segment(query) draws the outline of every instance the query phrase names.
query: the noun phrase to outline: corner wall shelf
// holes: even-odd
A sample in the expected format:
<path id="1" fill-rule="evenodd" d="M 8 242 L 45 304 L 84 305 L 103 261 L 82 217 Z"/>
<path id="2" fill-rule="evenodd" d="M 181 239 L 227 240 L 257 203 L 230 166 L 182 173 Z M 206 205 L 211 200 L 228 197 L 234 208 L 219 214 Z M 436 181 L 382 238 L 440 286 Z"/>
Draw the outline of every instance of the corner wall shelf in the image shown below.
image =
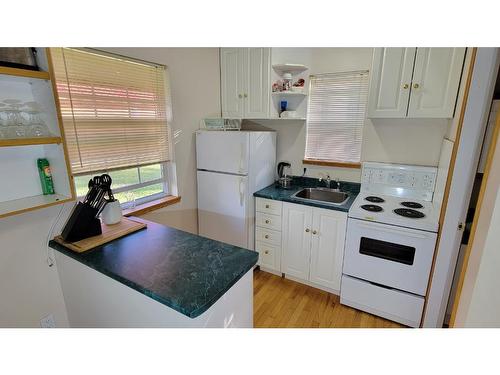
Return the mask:
<path id="1" fill-rule="evenodd" d="M 23 69 L 8 67 L 4 67 L 0 66 L 0 74 L 20 77 L 35 78 L 35 79 L 50 80 L 50 76 L 49 72 L 32 70 L 27 69 Z"/>
<path id="2" fill-rule="evenodd" d="M 283 91 L 279 92 L 273 92 L 272 95 L 275 96 L 291 96 L 304 97 L 308 95 L 306 94 L 301 92 L 287 91 Z"/>
<path id="3" fill-rule="evenodd" d="M 292 64 L 286 63 L 288 64 L 276 64 L 272 66 L 275 71 L 279 74 L 282 75 L 285 73 L 290 73 L 293 75 L 301 73 L 308 69 L 308 67 L 302 64 Z"/>
<path id="4" fill-rule="evenodd" d="M 0 147 L 7 147 L 24 146 L 35 145 L 54 144 L 58 144 L 62 143 L 62 137 L 41 137 L 39 138 L 26 138 L 4 139 L 0 139 Z"/>

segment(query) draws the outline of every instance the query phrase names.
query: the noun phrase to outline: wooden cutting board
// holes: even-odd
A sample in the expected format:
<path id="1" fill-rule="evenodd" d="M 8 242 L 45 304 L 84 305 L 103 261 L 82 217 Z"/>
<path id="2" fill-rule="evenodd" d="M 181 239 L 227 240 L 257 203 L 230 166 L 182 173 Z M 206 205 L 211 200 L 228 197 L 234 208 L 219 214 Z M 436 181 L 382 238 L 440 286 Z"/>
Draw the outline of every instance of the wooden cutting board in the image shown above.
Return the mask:
<path id="1" fill-rule="evenodd" d="M 53 239 L 60 244 L 76 252 L 81 253 L 92 249 L 119 238 L 147 227 L 146 223 L 137 222 L 127 218 L 123 217 L 120 223 L 112 225 L 101 224 L 102 230 L 102 234 L 71 243 L 64 241 L 60 235 Z"/>

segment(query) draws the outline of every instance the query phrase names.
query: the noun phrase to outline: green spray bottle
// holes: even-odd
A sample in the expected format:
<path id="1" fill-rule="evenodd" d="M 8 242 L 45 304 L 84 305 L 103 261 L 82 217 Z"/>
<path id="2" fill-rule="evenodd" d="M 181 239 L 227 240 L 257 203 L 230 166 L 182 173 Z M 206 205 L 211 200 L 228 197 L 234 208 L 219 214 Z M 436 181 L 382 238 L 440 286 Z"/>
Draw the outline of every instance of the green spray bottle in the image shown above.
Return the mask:
<path id="1" fill-rule="evenodd" d="M 37 163 L 43 194 L 46 195 L 55 194 L 53 182 L 49 163 L 47 159 L 43 158 L 44 159 L 37 159 Z"/>

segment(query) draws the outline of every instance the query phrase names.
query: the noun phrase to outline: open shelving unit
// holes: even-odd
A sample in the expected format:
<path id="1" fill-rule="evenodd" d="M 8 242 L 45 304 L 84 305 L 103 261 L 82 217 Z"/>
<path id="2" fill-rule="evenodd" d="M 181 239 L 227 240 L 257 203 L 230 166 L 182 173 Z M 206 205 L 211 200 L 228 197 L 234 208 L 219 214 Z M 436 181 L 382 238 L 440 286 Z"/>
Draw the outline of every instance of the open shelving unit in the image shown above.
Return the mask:
<path id="1" fill-rule="evenodd" d="M 37 60 L 41 70 L 34 70 L 4 67 L 0 67 L 0 101 L 7 99 L 18 99 L 25 102 L 32 101 L 39 103 L 44 114 L 43 118 L 51 133 L 50 137 L 30 138 L 0 139 L 0 175 L 4 176 L 0 185 L 0 218 L 6 217 L 64 203 L 75 199 L 74 185 L 71 176 L 67 150 L 58 102 L 53 77 L 49 50 L 44 48 L 37 48 Z M 48 159 L 51 169 L 56 194 L 43 196 L 36 161 L 39 157 Z"/>
<path id="2" fill-rule="evenodd" d="M 296 97 L 304 97 L 308 95 L 306 94 L 301 92 L 287 91 L 282 91 L 280 92 L 273 92 L 272 95 L 274 96 L 278 96 L 289 97 L 287 96 Z"/>
<path id="3" fill-rule="evenodd" d="M 0 74 L 5 75 L 11 76 L 31 78 L 35 79 L 50 80 L 50 73 L 45 71 L 40 71 L 27 69 L 23 69 L 8 67 L 1 67 L 0 65 Z"/>
<path id="4" fill-rule="evenodd" d="M 290 73 L 293 75 L 299 74 L 307 70 L 309 68 L 308 67 L 302 64 L 296 64 L 286 63 L 284 64 L 275 64 L 272 66 L 275 71 L 280 75 L 282 75 L 285 73 Z"/>
<path id="5" fill-rule="evenodd" d="M 271 93 L 270 119 L 277 119 L 285 121 L 305 121 L 307 109 L 307 100 L 303 100 L 307 97 L 306 89 L 304 88 L 300 91 L 276 91 Z M 278 80 L 282 80 L 285 73 L 290 73 L 294 82 L 300 78 L 304 79 L 306 83 L 308 78 L 305 72 L 309 69 L 305 64 L 289 63 L 272 64 L 271 80 L 271 84 Z M 287 101 L 287 111 L 296 111 L 296 117 L 292 118 L 280 118 L 280 103 L 283 99 Z"/>
<path id="6" fill-rule="evenodd" d="M 26 146 L 34 145 L 53 144 L 58 144 L 62 143 L 62 137 L 41 137 L 39 138 L 27 138 L 5 139 L 0 139 L 0 147 L 5 147 Z"/>

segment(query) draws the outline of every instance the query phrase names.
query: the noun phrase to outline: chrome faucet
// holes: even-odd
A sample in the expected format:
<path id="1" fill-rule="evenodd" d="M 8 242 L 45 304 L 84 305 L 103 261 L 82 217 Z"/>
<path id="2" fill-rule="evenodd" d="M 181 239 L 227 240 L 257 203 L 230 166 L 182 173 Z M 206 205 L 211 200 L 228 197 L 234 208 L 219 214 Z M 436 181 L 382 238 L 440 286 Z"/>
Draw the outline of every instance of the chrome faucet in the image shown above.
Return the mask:
<path id="1" fill-rule="evenodd" d="M 329 175 L 327 173 L 326 178 L 321 174 L 318 180 L 320 182 L 324 181 L 327 188 L 331 189 L 331 183 L 332 181 Z M 339 191 L 340 189 L 340 182 L 339 178 L 337 178 L 333 181 L 336 183 L 336 186 L 334 190 Z"/>
<path id="2" fill-rule="evenodd" d="M 319 180 L 318 178 L 319 182 L 325 181 L 325 184 L 327 188 L 330 188 L 331 180 L 330 176 L 327 174 L 325 179 L 322 174 L 321 176 L 320 174 Z"/>

